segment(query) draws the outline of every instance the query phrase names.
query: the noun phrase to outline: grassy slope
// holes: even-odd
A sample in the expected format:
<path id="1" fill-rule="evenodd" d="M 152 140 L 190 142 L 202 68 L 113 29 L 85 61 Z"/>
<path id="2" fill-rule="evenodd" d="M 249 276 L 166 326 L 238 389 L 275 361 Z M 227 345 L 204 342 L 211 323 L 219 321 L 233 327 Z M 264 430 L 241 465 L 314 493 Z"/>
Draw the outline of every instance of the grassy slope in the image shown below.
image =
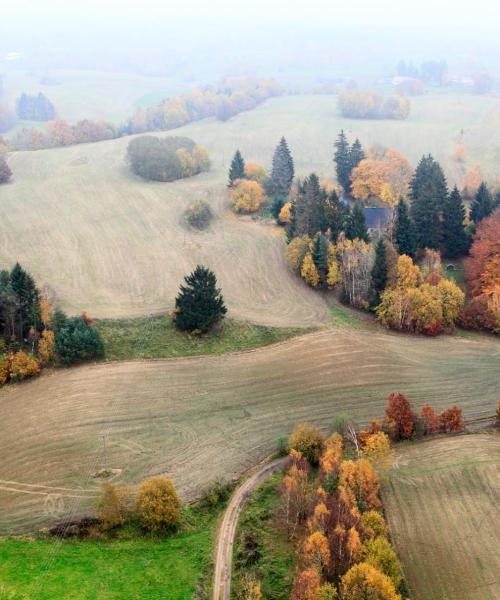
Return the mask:
<path id="1" fill-rule="evenodd" d="M 407 581 L 413 600 L 463 599 L 468 600 L 499 600 L 498 575 L 500 564 L 500 514 L 498 502 L 498 491 L 500 483 L 500 435 L 496 433 L 454 437 L 446 437 L 400 447 L 395 467 L 384 490 L 384 503 L 393 539 L 403 563 Z"/>
<path id="2" fill-rule="evenodd" d="M 277 473 L 259 487 L 251 497 L 243 510 L 239 519 L 233 561 L 233 574 L 232 597 L 237 597 L 238 583 L 245 573 L 253 573 L 261 583 L 263 597 L 270 600 L 288 600 L 293 580 L 296 553 L 294 547 L 279 530 L 274 522 L 280 499 L 275 487 L 281 482 L 282 473 Z M 245 535 L 250 535 L 256 542 L 260 557 L 256 563 L 249 565 L 245 563 L 246 554 L 243 540 Z"/>
<path id="3" fill-rule="evenodd" d="M 163 473 L 171 475 L 185 497 L 193 497 L 216 477 L 232 478 L 272 451 L 279 436 L 287 435 L 296 423 L 307 419 L 325 427 L 337 411 L 350 411 L 361 424 L 382 414 L 388 393 L 403 390 L 417 407 L 430 401 L 438 410 L 457 403 L 468 417 L 493 414 L 500 384 L 500 341 L 489 337 L 428 339 L 388 333 L 380 329 L 354 329 L 347 325 L 292 338 L 281 343 L 250 351 L 220 355 L 149 361 L 134 361 L 92 365 L 58 371 L 22 385 L 9 386 L 0 391 L 3 419 L 0 442 L 4 454 L 0 474 L 0 532 L 15 531 L 51 522 L 49 494 L 62 497 L 62 514 L 80 513 L 93 504 L 99 483 L 92 476 L 104 461 L 102 436 L 106 436 L 107 465 L 124 470 L 118 479 L 136 483 L 149 475 Z"/>
<path id="4" fill-rule="evenodd" d="M 487 97 L 446 95 L 413 98 L 413 109 L 409 121 L 358 121 L 340 118 L 335 111 L 335 98 L 327 96 L 278 97 L 223 124 L 211 118 L 176 130 L 174 134 L 187 135 L 207 147 L 213 160 L 212 172 L 171 184 L 147 182 L 131 176 L 123 160 L 129 138 L 73 147 L 15 154 L 9 159 L 14 172 L 13 182 L 1 188 L 0 233 L 4 243 L 0 249 L 0 262 L 6 266 L 18 259 L 32 271 L 40 284 L 49 283 L 57 292 L 64 308 L 71 312 L 86 310 L 99 318 L 143 315 L 170 307 L 183 275 L 198 262 L 215 269 L 233 316 L 254 322 L 285 326 L 313 325 L 328 320 L 326 304 L 287 270 L 283 258 L 283 241 L 280 229 L 232 217 L 225 209 L 225 185 L 230 158 L 239 146 L 247 159 L 269 165 L 274 147 L 282 134 L 287 135 L 299 176 L 314 170 L 332 176 L 332 143 L 341 127 L 366 144 L 375 142 L 400 148 L 414 162 L 425 152 L 432 152 L 444 163 L 451 181 L 460 179 L 460 169 L 450 159 L 457 135 L 464 129 L 470 165 L 479 160 L 485 173 L 493 177 L 500 146 L 498 99 Z M 218 217 L 209 232 L 189 232 L 179 226 L 186 204 L 201 197 L 209 201 Z"/>
<path id="5" fill-rule="evenodd" d="M 63 541 L 16 538 L 0 538 L 0 598 L 4 598 L 2 591 L 17 594 L 8 600 L 75 600 L 82 598 L 86 600 L 125 600 L 131 598 L 190 600 L 202 573 L 208 572 L 211 566 L 210 561 L 218 511 L 211 514 L 198 514 L 192 527 L 168 538 L 157 539 L 140 536 L 106 541 Z"/>
<path id="6" fill-rule="evenodd" d="M 95 323 L 104 340 L 107 360 L 119 360 L 153 358 L 167 358 L 211 354 L 221 354 L 226 352 L 250 349 L 281 341 L 299 333 L 298 329 L 264 327 L 230 319 L 224 321 L 220 328 L 205 336 L 192 336 L 177 330 L 169 317 L 158 317 L 149 319 L 145 318 L 114 320 L 100 320 Z"/>

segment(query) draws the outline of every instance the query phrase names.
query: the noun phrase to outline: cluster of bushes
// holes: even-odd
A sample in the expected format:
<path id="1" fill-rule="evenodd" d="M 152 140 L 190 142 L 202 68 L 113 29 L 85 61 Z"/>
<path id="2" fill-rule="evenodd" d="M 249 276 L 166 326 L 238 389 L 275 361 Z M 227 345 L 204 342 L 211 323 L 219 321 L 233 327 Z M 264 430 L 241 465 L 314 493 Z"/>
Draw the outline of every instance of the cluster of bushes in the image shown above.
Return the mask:
<path id="1" fill-rule="evenodd" d="M 147 135 L 135 138 L 127 146 L 127 159 L 134 173 L 146 179 L 166 182 L 192 176 L 204 171 L 208 171 L 210 167 L 210 160 L 206 149 L 195 144 L 191 139 L 183 137 L 173 137 L 159 138 Z"/>
<path id="2" fill-rule="evenodd" d="M 29 95 L 23 92 L 16 102 L 16 111 L 19 118 L 23 120 L 42 121 L 48 121 L 55 118 L 55 110 L 54 106 L 44 94 L 40 92 L 38 95 Z"/>
<path id="3" fill-rule="evenodd" d="M 80 317 L 69 318 L 61 311 L 54 308 L 52 295 L 48 287 L 40 292 L 33 278 L 17 263 L 10 272 L 5 270 L 0 271 L 0 385 L 29 378 L 38 375 L 43 367 L 52 366 L 67 366 L 83 361 L 102 358 L 104 354 L 103 343 L 97 330 L 93 328 L 91 320 L 84 314 Z"/>
<path id="4" fill-rule="evenodd" d="M 348 421 L 335 421 L 333 433 L 326 439 L 317 427 L 307 424 L 299 424 L 289 439 L 291 465 L 285 475 L 281 488 L 281 508 L 279 516 L 283 528 L 297 548 L 299 559 L 291 595 L 292 600 L 303 600 L 314 598 L 353 600 L 360 598 L 376 598 L 380 600 L 398 600 L 408 596 L 400 563 L 388 537 L 388 528 L 383 515 L 380 494 L 380 472 L 391 466 L 393 453 L 389 439 L 384 432 L 356 432 Z"/>
<path id="5" fill-rule="evenodd" d="M 306 235 L 294 238 L 287 247 L 286 254 L 287 261 L 293 270 L 302 277 L 307 284 L 315 288 L 332 288 L 340 281 L 339 266 L 336 256 L 336 249 L 333 243 L 319 231 L 313 239 Z"/>
<path id="6" fill-rule="evenodd" d="M 202 230 L 206 229 L 210 224 L 214 217 L 212 210 L 208 202 L 201 200 L 190 203 L 187 207 L 184 213 L 184 219 L 188 226 L 195 229 Z"/>
<path id="7" fill-rule="evenodd" d="M 69 125 L 63 118 L 49 121 L 45 130 L 40 130 L 36 128 L 24 128 L 16 133 L 9 141 L 8 144 L 10 150 L 37 150 L 56 147 L 114 139 L 128 133 L 123 128 L 102 120 L 94 120 L 84 119 L 79 121 L 74 125 Z"/>
<path id="8" fill-rule="evenodd" d="M 236 78 L 222 82 L 219 86 L 209 86 L 203 90 L 195 90 L 188 94 L 179 95 L 165 100 L 155 106 L 138 110 L 129 122 L 130 133 L 143 133 L 148 131 L 169 130 L 182 126 L 188 123 L 208 117 L 215 116 L 220 120 L 225 121 L 240 112 L 250 110 L 268 98 L 282 94 L 281 87 L 273 80 L 256 80 L 245 78 Z"/>
<path id="9" fill-rule="evenodd" d="M 410 101 L 404 96 L 395 96 L 386 98 L 374 91 L 362 91 L 354 88 L 342 90 L 339 94 L 338 99 L 338 108 L 342 116 L 351 118 L 366 119 L 392 119 L 403 120 L 408 117 L 410 110 Z"/>

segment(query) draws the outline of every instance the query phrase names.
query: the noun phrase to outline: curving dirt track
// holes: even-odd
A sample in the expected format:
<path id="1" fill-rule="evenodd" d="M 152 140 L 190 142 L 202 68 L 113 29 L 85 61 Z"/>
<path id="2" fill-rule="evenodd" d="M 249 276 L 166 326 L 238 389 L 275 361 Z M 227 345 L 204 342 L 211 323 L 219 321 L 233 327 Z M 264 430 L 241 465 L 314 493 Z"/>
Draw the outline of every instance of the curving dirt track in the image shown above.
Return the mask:
<path id="1" fill-rule="evenodd" d="M 213 590 L 213 600 L 229 600 L 230 594 L 232 560 L 234 541 L 239 516 L 250 494 L 266 479 L 273 473 L 284 467 L 289 459 L 284 457 L 262 466 L 240 486 L 236 490 L 230 500 L 219 529 L 217 538 Z"/>
<path id="2" fill-rule="evenodd" d="M 116 479 L 136 483 L 150 475 L 164 473 L 171 475 L 185 498 L 192 498 L 217 477 L 230 478 L 247 470 L 272 451 L 279 436 L 287 435 L 298 421 L 309 420 L 326 427 L 336 411 L 349 410 L 361 423 L 382 414 L 388 393 L 403 390 L 417 406 L 429 402 L 439 409 L 456 403 L 464 408 L 466 417 L 491 415 L 500 390 L 500 341 L 485 337 L 470 339 L 443 337 L 436 339 L 415 338 L 375 331 L 328 329 L 249 352 L 161 361 L 143 361 L 85 366 L 42 376 L 39 380 L 3 389 L 0 393 L 2 411 L 0 483 L 0 532 L 21 530 L 51 522 L 54 516 L 76 514 L 92 508 L 100 481 L 92 476 L 102 467 L 123 469 Z M 62 500 L 46 500 L 50 493 L 62 496 Z"/>

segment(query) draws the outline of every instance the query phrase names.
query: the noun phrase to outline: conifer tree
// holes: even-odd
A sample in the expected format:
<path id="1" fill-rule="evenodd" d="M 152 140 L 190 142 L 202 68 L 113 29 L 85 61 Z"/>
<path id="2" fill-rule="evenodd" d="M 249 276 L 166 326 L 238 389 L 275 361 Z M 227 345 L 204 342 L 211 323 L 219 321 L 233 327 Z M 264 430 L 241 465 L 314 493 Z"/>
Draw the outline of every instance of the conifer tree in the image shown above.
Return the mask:
<path id="1" fill-rule="evenodd" d="M 460 193 L 456 185 L 447 199 L 443 208 L 443 255 L 449 258 L 455 258 L 463 255 L 467 253 L 468 245 L 468 239 L 464 228 L 465 210 Z"/>
<path id="2" fill-rule="evenodd" d="M 318 177 L 313 173 L 305 179 L 303 184 L 299 189 L 299 193 L 294 205 L 292 202 L 292 217 L 296 236 L 307 235 L 313 237 L 319 231 L 324 231 L 325 227 L 325 196 L 324 192 L 320 186 Z"/>
<path id="3" fill-rule="evenodd" d="M 416 248 L 416 243 L 414 226 L 409 214 L 408 208 L 406 203 L 401 197 L 396 209 L 396 215 L 394 227 L 394 241 L 397 247 L 399 254 L 404 254 L 413 258 L 415 256 Z"/>
<path id="4" fill-rule="evenodd" d="M 229 180 L 228 187 L 232 187 L 235 181 L 239 179 L 243 179 L 245 176 L 245 163 L 243 158 L 238 148 L 233 158 L 230 166 L 229 175 Z"/>
<path id="5" fill-rule="evenodd" d="M 39 292 L 32 277 L 16 262 L 10 274 L 10 285 L 15 299 L 16 311 L 16 334 L 20 340 L 24 340 L 31 326 L 37 329 L 41 322 L 40 313 Z"/>
<path id="6" fill-rule="evenodd" d="M 294 175 L 294 166 L 292 156 L 285 138 L 283 136 L 275 150 L 273 157 L 271 174 L 266 184 L 266 190 L 269 195 L 278 197 L 284 200 L 289 194 Z"/>
<path id="7" fill-rule="evenodd" d="M 357 238 L 367 242 L 369 241 L 369 237 L 367 229 L 365 216 L 363 207 L 360 202 L 356 202 L 350 213 L 347 221 L 345 233 L 347 238 L 352 240 Z"/>
<path id="8" fill-rule="evenodd" d="M 386 248 L 384 239 L 380 238 L 376 244 L 375 253 L 375 258 L 371 273 L 371 305 L 374 309 L 380 302 L 380 297 L 387 284 L 388 269 Z"/>
<path id="9" fill-rule="evenodd" d="M 328 272 L 328 238 L 322 233 L 318 232 L 314 239 L 312 257 L 319 276 L 319 281 L 321 285 L 325 285 L 327 280 Z"/>
<path id="10" fill-rule="evenodd" d="M 350 179 L 351 171 L 351 160 L 349 143 L 343 129 L 341 131 L 334 146 L 335 147 L 334 160 L 336 167 L 336 172 L 337 180 L 343 189 L 345 194 L 350 195 L 351 191 L 351 183 Z"/>
<path id="11" fill-rule="evenodd" d="M 355 141 L 352 145 L 349 152 L 349 162 L 350 166 L 349 179 L 349 186 L 351 186 L 350 176 L 354 168 L 356 168 L 361 161 L 365 158 L 365 154 L 363 150 L 360 142 L 357 137 Z"/>
<path id="12" fill-rule="evenodd" d="M 441 166 L 429 155 L 423 157 L 418 165 L 410 185 L 412 202 L 411 212 L 415 227 L 417 248 L 439 249 L 442 235 L 441 222 L 441 212 L 448 195 L 446 180 Z"/>
<path id="13" fill-rule="evenodd" d="M 476 224 L 483 219 L 489 216 L 493 212 L 494 206 L 493 198 L 486 184 L 482 182 L 476 194 L 471 206 L 470 217 Z"/>
<path id="14" fill-rule="evenodd" d="M 216 287 L 217 282 L 215 274 L 206 267 L 198 265 L 192 273 L 185 277 L 185 285 L 181 285 L 180 290 L 175 302 L 174 324 L 181 330 L 186 331 L 206 333 L 218 322 L 222 319 L 227 312 L 220 289 Z"/>
<path id="15" fill-rule="evenodd" d="M 345 229 L 347 216 L 349 211 L 348 207 L 339 199 L 335 189 L 328 196 L 325 201 L 325 222 L 326 228 L 330 230 L 332 240 L 336 242 L 339 235 Z"/>
<path id="16" fill-rule="evenodd" d="M 0 184 L 5 183 L 9 181 L 12 175 L 12 172 L 5 159 L 1 156 L 0 157 Z"/>

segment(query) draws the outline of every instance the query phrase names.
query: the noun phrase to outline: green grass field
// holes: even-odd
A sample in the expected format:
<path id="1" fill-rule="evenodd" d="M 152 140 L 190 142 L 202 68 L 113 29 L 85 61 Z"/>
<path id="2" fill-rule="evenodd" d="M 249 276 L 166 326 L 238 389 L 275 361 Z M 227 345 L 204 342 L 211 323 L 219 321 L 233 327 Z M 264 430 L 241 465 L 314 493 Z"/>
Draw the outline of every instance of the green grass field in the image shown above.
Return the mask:
<path id="1" fill-rule="evenodd" d="M 302 330 L 290 328 L 278 328 L 259 326 L 244 322 L 227 319 L 215 330 L 206 335 L 197 336 L 178 331 L 173 324 L 170 317 L 163 317 L 96 321 L 95 325 L 102 337 L 105 345 L 105 360 L 120 360 L 176 357 L 214 354 L 251 349 L 281 341 L 298 334 Z"/>
<path id="2" fill-rule="evenodd" d="M 260 583 L 263 598 L 275 600 L 288 600 L 293 582 L 296 551 L 293 545 L 287 539 L 285 534 L 281 532 L 277 523 L 277 516 L 280 498 L 276 488 L 282 480 L 282 473 L 277 473 L 259 487 L 252 495 L 245 506 L 240 516 L 236 536 L 236 542 L 234 550 L 231 596 L 237 599 L 239 584 L 245 574 L 253 574 Z M 259 558 L 255 562 L 249 559 L 245 540 L 253 540 Z"/>
<path id="3" fill-rule="evenodd" d="M 149 600 L 190 600 L 203 575 L 209 585 L 211 574 L 211 556 L 219 509 L 208 512 L 192 511 L 189 526 L 179 533 L 163 538 L 152 538 L 133 531 L 118 531 L 116 539 L 93 541 L 81 541 L 48 539 L 8 538 L 0 539 L 0 599 L 6 600 L 127 600 L 131 598 Z"/>
<path id="4" fill-rule="evenodd" d="M 496 432 L 454 437 L 449 436 L 400 446 L 397 451 L 397 459 L 383 491 L 385 509 L 394 543 L 402 561 L 411 596 L 414 600 L 498 600 L 500 596 L 498 577 L 500 566 L 500 511 L 498 499 L 500 480 L 500 435 Z"/>

